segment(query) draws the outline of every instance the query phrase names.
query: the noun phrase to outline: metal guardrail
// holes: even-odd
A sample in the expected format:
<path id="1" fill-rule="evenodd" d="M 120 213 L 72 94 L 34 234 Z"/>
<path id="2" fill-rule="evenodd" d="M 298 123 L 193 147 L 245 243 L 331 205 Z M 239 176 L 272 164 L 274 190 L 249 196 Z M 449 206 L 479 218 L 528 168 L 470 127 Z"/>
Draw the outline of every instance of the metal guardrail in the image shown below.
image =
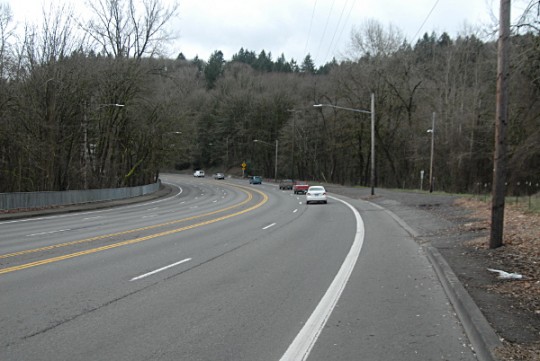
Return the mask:
<path id="1" fill-rule="evenodd" d="M 161 181 L 155 182 L 157 183 L 135 187 L 84 190 L 57 191 L 41 192 L 26 192 L 0 193 L 0 210 L 27 209 L 31 209 L 87 203 L 124 199 L 150 194 L 160 189 Z"/>

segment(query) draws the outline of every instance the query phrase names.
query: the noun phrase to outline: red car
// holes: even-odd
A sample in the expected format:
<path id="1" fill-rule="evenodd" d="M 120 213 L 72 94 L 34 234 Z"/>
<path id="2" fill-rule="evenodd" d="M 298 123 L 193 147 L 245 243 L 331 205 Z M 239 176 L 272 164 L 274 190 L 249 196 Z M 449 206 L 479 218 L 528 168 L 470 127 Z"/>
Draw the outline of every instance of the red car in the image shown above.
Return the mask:
<path id="1" fill-rule="evenodd" d="M 293 186 L 293 190 L 294 194 L 305 194 L 307 191 L 309 187 L 310 186 L 306 183 L 308 182 L 300 181 L 296 181 Z"/>

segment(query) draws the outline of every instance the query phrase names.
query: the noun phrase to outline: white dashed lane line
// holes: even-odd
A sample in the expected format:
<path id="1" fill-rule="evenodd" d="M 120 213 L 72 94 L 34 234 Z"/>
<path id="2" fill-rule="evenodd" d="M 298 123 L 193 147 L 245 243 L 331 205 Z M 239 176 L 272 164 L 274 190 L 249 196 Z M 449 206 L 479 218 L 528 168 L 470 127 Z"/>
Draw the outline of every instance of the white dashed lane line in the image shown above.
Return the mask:
<path id="1" fill-rule="evenodd" d="M 276 225 L 276 223 L 272 223 L 272 224 L 266 226 L 261 229 L 265 230 L 268 229 Z"/>
<path id="2" fill-rule="evenodd" d="M 134 281 L 142 279 L 152 275 L 163 271 L 187 262 L 191 261 L 191 258 L 188 258 L 175 263 L 174 263 L 158 269 L 152 271 L 138 276 L 131 279 L 130 281 Z"/>

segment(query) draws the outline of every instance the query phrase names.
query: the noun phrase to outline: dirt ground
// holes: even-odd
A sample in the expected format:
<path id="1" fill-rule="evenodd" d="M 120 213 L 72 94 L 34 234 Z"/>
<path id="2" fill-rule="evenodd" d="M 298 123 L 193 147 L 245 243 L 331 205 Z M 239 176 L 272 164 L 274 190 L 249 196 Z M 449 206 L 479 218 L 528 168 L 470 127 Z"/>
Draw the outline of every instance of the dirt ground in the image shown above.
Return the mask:
<path id="1" fill-rule="evenodd" d="M 504 245 L 496 249 L 489 249 L 489 234 L 491 218 L 491 204 L 476 199 L 456 199 L 451 207 L 456 207 L 467 211 L 464 213 L 439 210 L 438 214 L 444 217 L 461 214 L 458 218 L 451 219 L 457 227 L 444 231 L 453 233 L 462 240 L 456 243 L 453 249 L 442 252 L 452 268 L 503 341 L 503 347 L 496 353 L 501 360 L 540 360 L 540 214 L 528 212 L 526 208 L 507 204 L 505 208 Z M 500 279 L 498 273 L 487 270 L 494 269 L 517 274 L 523 278 Z"/>

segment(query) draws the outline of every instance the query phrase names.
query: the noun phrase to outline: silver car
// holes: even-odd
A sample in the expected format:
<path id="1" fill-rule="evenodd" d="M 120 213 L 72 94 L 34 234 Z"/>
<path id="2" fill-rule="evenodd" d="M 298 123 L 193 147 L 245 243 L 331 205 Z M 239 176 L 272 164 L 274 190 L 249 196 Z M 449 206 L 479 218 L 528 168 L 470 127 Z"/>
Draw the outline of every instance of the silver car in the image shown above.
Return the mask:
<path id="1" fill-rule="evenodd" d="M 327 202 L 327 196 L 325 188 L 322 186 L 310 186 L 307 191 L 306 194 L 306 204 L 313 203 L 322 203 L 326 204 Z"/>

